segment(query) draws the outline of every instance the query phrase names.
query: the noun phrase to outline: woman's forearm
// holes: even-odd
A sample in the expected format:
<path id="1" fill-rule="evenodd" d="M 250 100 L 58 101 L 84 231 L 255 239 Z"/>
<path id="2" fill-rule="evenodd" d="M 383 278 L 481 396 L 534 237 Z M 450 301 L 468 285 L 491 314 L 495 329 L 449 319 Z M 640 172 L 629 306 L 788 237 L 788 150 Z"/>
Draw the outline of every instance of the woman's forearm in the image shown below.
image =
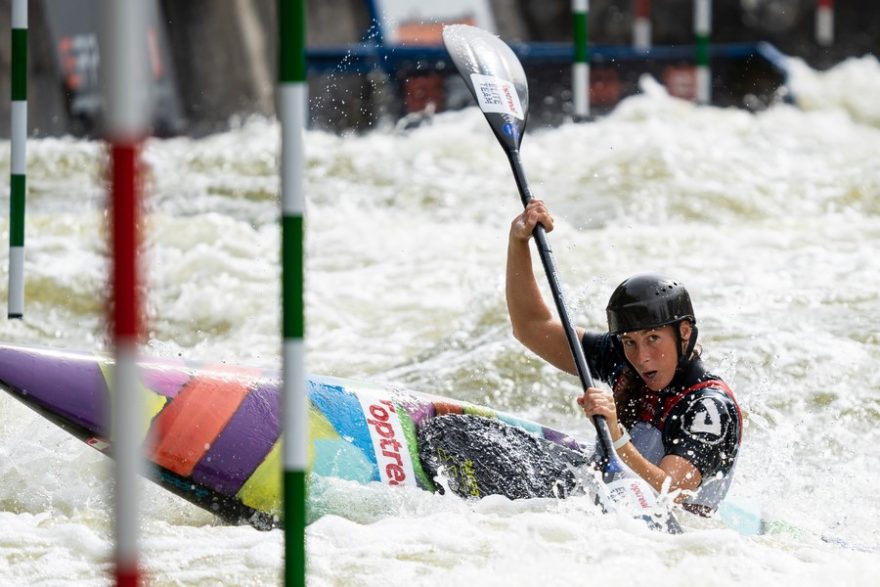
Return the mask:
<path id="1" fill-rule="evenodd" d="M 661 492 L 665 481 L 669 479 L 668 491 L 682 490 L 694 491 L 699 487 L 701 480 L 699 470 L 683 458 L 669 455 L 662 460 L 660 466 L 655 465 L 646 459 L 635 447 L 631 441 L 616 451 L 619 457 L 637 474 L 650 484 L 656 491 Z"/>

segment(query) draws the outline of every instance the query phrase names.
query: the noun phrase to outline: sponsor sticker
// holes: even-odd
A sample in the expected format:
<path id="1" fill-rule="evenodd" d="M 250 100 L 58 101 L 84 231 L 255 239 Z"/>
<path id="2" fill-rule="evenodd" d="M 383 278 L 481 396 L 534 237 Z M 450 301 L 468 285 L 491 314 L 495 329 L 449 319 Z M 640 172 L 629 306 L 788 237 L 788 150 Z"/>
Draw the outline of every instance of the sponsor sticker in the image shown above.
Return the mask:
<path id="1" fill-rule="evenodd" d="M 598 496 L 602 505 L 608 511 L 616 509 L 621 506 L 628 511 L 650 510 L 655 507 L 656 503 L 653 491 L 642 478 L 621 478 L 606 484 L 604 490 L 599 492 Z"/>
<path id="2" fill-rule="evenodd" d="M 479 105 L 483 112 L 491 112 L 511 115 L 519 119 L 524 119 L 523 109 L 514 85 L 510 82 L 501 78 L 479 74 L 472 73 L 471 78 Z"/>
<path id="3" fill-rule="evenodd" d="M 105 454 L 109 453 L 110 444 L 105 439 L 98 437 L 91 437 L 86 440 L 86 444 Z"/>
<path id="4" fill-rule="evenodd" d="M 357 396 L 368 424 L 379 471 L 382 482 L 391 485 L 403 485 L 418 486 L 410 454 L 406 444 L 406 439 L 394 404 L 386 398 L 382 398 L 375 394 L 358 390 Z"/>

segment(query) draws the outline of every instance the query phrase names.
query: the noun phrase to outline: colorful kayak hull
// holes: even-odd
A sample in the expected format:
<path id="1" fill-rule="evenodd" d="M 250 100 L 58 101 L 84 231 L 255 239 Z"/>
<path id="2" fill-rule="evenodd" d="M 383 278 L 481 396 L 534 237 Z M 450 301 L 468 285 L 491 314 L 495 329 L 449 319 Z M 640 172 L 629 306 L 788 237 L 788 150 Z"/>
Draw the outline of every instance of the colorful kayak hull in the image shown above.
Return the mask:
<path id="1" fill-rule="evenodd" d="M 277 373 L 263 369 L 223 364 L 199 364 L 171 359 L 152 359 L 141 362 L 142 395 L 148 410 L 141 435 L 150 438 L 148 459 L 156 466 L 151 478 L 167 489 L 231 522 L 246 520 L 260 528 L 277 525 L 281 511 L 281 477 L 280 384 Z M 434 483 L 420 463 L 417 428 L 426 419 L 445 414 L 471 414 L 498 419 L 575 450 L 578 442 L 561 432 L 487 408 L 445 398 L 373 384 L 327 377 L 309 377 L 307 387 L 309 398 L 309 456 L 311 473 L 361 482 L 412 486 L 434 491 Z M 106 453 L 111 453 L 105 421 L 108 413 L 113 363 L 108 357 L 27 347 L 0 346 L 0 385 L 12 395 L 85 442 Z"/>

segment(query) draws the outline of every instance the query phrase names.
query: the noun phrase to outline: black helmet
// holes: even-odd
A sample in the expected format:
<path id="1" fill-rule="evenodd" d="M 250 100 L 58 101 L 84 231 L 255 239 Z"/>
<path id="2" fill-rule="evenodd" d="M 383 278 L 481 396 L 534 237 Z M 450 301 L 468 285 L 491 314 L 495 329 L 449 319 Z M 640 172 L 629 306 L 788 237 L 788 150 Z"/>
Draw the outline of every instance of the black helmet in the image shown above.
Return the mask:
<path id="1" fill-rule="evenodd" d="M 695 317 L 689 294 L 683 284 L 655 274 L 639 274 L 626 279 L 615 289 L 610 298 L 606 309 L 609 332 L 615 335 L 676 323 L 684 319 L 689 319 L 695 324 Z"/>

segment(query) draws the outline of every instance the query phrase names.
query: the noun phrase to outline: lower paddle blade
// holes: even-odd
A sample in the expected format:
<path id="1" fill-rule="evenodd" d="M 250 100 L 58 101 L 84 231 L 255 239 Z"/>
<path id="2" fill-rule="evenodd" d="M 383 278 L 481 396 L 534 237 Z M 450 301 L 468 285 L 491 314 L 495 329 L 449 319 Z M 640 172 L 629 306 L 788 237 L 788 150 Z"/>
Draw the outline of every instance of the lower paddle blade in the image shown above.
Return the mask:
<path id="1" fill-rule="evenodd" d="M 455 65 L 488 121 L 498 139 L 508 151 L 518 150 L 526 123 L 528 110 L 528 85 L 522 65 L 509 46 L 489 32 L 469 25 L 450 25 L 443 28 L 443 42 Z"/>
<path id="2" fill-rule="evenodd" d="M 642 478 L 636 477 L 622 477 L 596 487 L 596 499 L 605 512 L 621 511 L 633 516 L 644 520 L 651 528 L 675 534 L 681 533 L 683 530 L 676 516 L 663 505 L 658 503 L 654 489 Z"/>

